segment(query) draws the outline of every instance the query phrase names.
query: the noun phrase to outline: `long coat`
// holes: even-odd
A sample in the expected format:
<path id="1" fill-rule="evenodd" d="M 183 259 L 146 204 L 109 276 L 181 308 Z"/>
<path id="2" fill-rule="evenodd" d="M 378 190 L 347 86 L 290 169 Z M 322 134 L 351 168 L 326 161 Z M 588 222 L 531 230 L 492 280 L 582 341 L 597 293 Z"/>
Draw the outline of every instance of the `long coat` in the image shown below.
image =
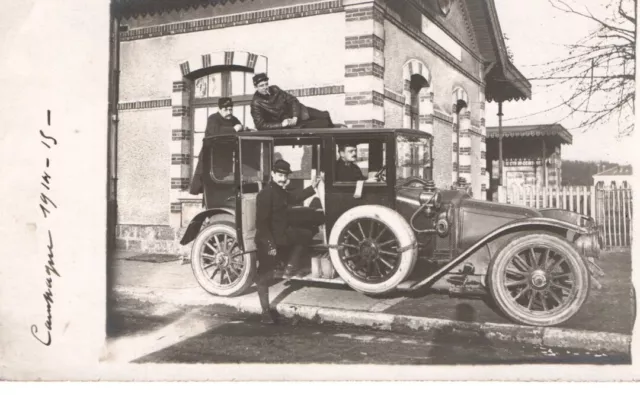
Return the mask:
<path id="1" fill-rule="evenodd" d="M 290 225 L 288 209 L 294 204 L 301 202 L 315 194 L 315 190 L 311 186 L 301 190 L 289 191 L 282 188 L 274 182 L 269 182 L 259 193 L 257 197 L 256 218 L 256 240 L 270 249 L 279 246 L 285 246 L 293 244 L 286 232 Z"/>
<path id="2" fill-rule="evenodd" d="M 228 119 L 223 117 L 218 113 L 214 113 L 208 117 L 205 133 L 205 138 L 210 137 L 215 135 L 226 134 L 235 132 L 234 126 L 242 123 L 234 116 Z M 193 195 L 197 195 L 203 192 L 202 173 L 202 150 L 201 150 L 198 157 L 198 161 L 190 184 L 189 193 Z"/>
<path id="3" fill-rule="evenodd" d="M 254 95 L 251 104 L 251 114 L 254 120 L 254 124 L 258 130 L 278 129 L 282 129 L 282 121 L 287 118 L 296 117 L 302 120 L 309 118 L 308 109 L 294 96 L 274 85 L 269 86 L 269 95 L 263 95 L 257 92 Z"/>

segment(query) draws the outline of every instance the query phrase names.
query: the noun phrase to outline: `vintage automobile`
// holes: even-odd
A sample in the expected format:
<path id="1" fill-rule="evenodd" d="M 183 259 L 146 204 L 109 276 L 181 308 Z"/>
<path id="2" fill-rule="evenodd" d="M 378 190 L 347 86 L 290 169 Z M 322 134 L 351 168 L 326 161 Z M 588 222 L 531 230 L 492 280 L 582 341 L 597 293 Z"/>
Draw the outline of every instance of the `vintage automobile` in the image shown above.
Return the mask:
<path id="1" fill-rule="evenodd" d="M 594 277 L 603 274 L 595 261 L 602 245 L 594 219 L 572 212 L 555 209 L 535 210 L 531 208 L 474 199 L 462 188 L 436 188 L 433 179 L 432 135 L 421 131 L 404 129 L 295 129 L 233 134 L 208 138 L 203 141 L 204 210 L 192 219 L 181 241 L 184 246 L 193 241 L 191 263 L 195 278 L 204 289 L 215 295 L 236 296 L 252 285 L 257 266 L 254 237 L 257 193 L 270 180 L 270 165 L 281 156 L 292 164 L 291 188 L 300 188 L 310 184 L 315 174 L 324 173 L 324 180 L 319 186 L 317 196 L 302 203 L 302 208 L 323 211 L 324 222 L 314 240 L 311 257 L 304 265 L 308 270 L 315 257 L 328 255 L 336 274 L 305 270 L 291 279 L 321 283 L 341 283 L 368 295 L 383 295 L 392 292 L 411 292 L 427 288 L 459 295 L 491 296 L 497 307 L 509 318 L 518 323 L 539 326 L 559 325 L 577 313 L 587 298 L 590 284 L 600 285 Z M 368 177 L 365 181 L 339 181 L 334 178 L 339 145 L 347 141 L 357 144 L 357 164 Z"/>

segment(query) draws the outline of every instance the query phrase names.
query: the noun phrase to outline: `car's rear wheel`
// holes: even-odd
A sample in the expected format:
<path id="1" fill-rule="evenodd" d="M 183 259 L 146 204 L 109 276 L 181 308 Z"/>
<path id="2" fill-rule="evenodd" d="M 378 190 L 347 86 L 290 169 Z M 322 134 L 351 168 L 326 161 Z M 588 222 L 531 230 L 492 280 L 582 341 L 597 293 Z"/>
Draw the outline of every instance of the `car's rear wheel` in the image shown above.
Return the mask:
<path id="1" fill-rule="evenodd" d="M 346 212 L 337 220 L 332 229 L 329 242 L 331 260 L 336 270 L 344 281 L 354 289 L 367 294 L 382 294 L 393 290 L 399 284 L 407 278 L 413 269 L 416 258 L 416 241 L 415 236 L 409 225 L 401 215 L 387 207 L 375 205 L 366 205 L 352 208 Z"/>
<path id="2" fill-rule="evenodd" d="M 520 236 L 511 240 L 500 250 L 488 269 L 488 281 L 490 293 L 501 311 L 514 321 L 523 324 L 539 326 L 549 326 L 561 324 L 569 319 L 577 313 L 587 298 L 589 289 L 589 272 L 581 256 L 569 242 L 553 234 L 540 233 Z"/>
<path id="3" fill-rule="evenodd" d="M 254 253 L 244 254 L 238 245 L 234 223 L 227 221 L 217 221 L 213 219 L 197 236 L 192 247 L 192 256 L 191 263 L 193 272 L 199 284 L 210 293 L 221 296 L 235 296 L 241 294 L 252 285 L 256 270 L 256 259 Z"/>

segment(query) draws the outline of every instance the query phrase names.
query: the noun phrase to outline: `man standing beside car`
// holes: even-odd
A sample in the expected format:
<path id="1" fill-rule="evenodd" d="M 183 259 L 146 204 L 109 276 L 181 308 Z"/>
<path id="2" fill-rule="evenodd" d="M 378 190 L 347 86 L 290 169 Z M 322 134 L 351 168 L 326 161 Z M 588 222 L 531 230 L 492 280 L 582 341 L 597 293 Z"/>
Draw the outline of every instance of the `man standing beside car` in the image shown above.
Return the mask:
<path id="1" fill-rule="evenodd" d="M 219 111 L 213 114 L 208 117 L 205 132 L 205 138 L 217 135 L 227 134 L 246 130 L 238 118 L 233 115 L 233 102 L 231 98 L 227 97 L 223 97 L 218 100 Z M 198 161 L 193 177 L 191 181 L 189 193 L 195 195 L 202 193 L 203 186 L 201 178 L 202 174 L 202 149 L 199 154 Z"/>
<path id="2" fill-rule="evenodd" d="M 313 180 L 312 185 L 302 190 L 296 191 L 289 191 L 285 189 L 288 183 L 288 178 L 291 173 L 290 164 L 280 158 L 273 165 L 271 173 L 271 182 L 258 193 L 256 206 L 256 241 L 258 264 L 258 268 L 256 285 L 262 311 L 262 323 L 275 323 L 274 317 L 269 305 L 268 287 L 278 262 L 286 259 L 287 263 L 284 276 L 291 276 L 297 269 L 297 264 L 303 256 L 314 235 L 312 229 L 321 223 L 310 217 L 306 224 L 299 220 L 294 223 L 294 219 L 289 211 L 292 205 L 301 202 L 314 195 L 321 178 L 317 177 Z"/>
<path id="3" fill-rule="evenodd" d="M 253 78 L 253 82 L 256 90 L 251 103 L 251 113 L 255 125 L 258 130 L 280 129 L 287 128 L 328 128 L 334 126 L 329 113 L 326 111 L 321 111 L 304 105 L 294 96 L 274 85 L 269 85 L 269 79 L 265 73 L 258 73 Z"/>

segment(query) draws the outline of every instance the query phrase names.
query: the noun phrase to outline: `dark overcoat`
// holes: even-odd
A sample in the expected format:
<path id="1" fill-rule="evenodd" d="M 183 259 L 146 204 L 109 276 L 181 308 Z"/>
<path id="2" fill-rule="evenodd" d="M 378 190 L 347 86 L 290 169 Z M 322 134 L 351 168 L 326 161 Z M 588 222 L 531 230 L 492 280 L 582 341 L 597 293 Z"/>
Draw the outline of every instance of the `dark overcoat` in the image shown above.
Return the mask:
<path id="1" fill-rule="evenodd" d="M 279 246 L 286 246 L 291 245 L 293 241 L 287 231 L 293 221 L 289 218 L 291 206 L 301 202 L 315 194 L 315 190 L 311 186 L 301 190 L 291 191 L 282 188 L 274 182 L 270 182 L 259 192 L 257 197 L 256 218 L 256 242 L 260 245 L 262 245 L 269 249 Z"/>

